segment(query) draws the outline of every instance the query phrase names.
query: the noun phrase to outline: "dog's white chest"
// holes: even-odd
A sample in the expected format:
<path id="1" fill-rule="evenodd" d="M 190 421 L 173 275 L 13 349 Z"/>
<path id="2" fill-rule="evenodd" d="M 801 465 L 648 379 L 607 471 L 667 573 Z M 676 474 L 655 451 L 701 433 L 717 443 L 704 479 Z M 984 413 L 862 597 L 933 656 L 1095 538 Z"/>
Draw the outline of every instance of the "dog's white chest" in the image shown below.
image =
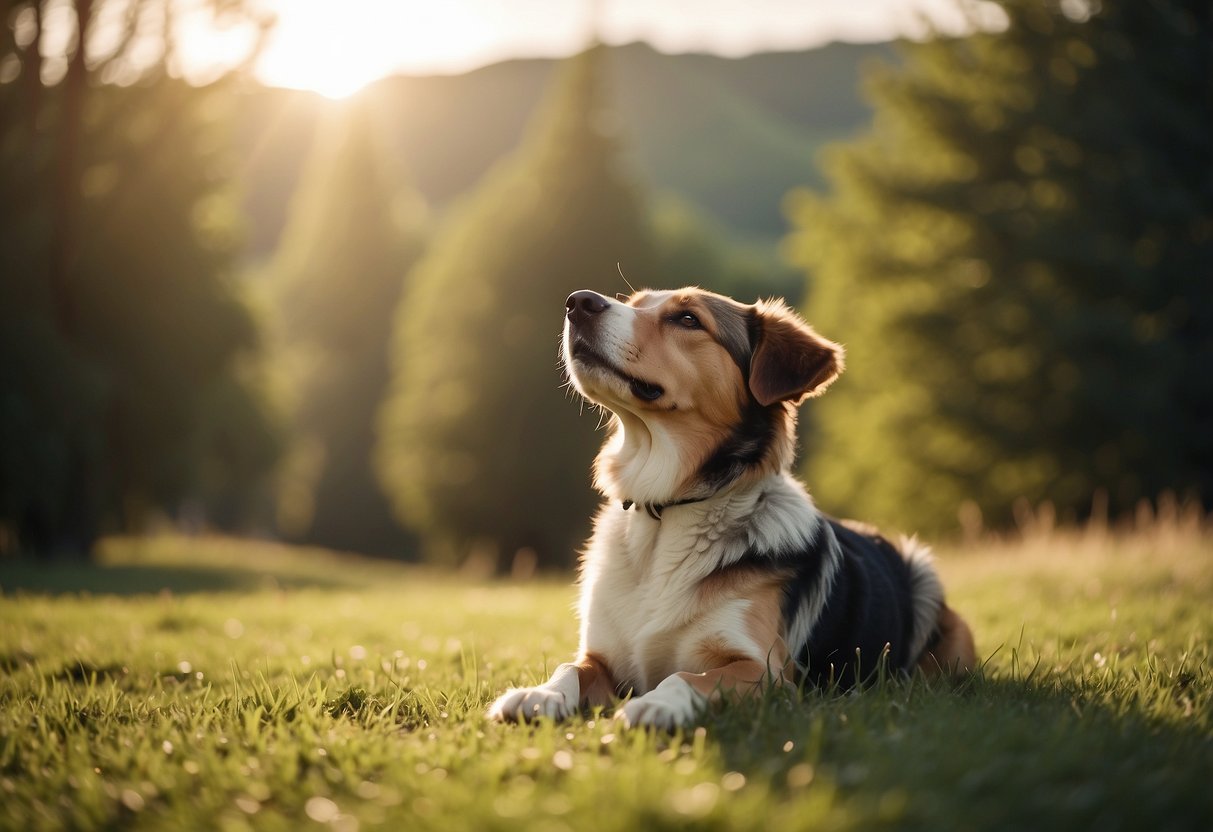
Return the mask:
<path id="1" fill-rule="evenodd" d="M 716 602 L 707 608 L 697 600 L 700 581 L 715 568 L 723 555 L 719 535 L 709 534 L 704 528 L 665 520 L 659 522 L 644 518 L 625 518 L 631 520 L 594 537 L 587 560 L 581 605 L 583 647 L 601 656 L 616 673 L 616 681 L 642 695 L 675 671 L 698 672 L 706 667 L 701 647 L 707 639 L 733 644 L 742 629 L 746 600 Z"/>

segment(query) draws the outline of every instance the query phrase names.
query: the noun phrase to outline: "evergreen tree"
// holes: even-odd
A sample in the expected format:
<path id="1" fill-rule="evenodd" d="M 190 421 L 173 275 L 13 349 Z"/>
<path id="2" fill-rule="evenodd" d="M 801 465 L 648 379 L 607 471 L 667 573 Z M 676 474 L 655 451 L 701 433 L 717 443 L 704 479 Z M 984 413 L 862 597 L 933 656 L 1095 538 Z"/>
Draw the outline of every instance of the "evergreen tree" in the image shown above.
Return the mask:
<path id="1" fill-rule="evenodd" d="M 136 4 L 115 16 L 116 2 L 77 0 L 69 5 L 27 1 L 9 4 L 0 42 L 0 228 L 0 548 L 86 553 L 97 534 L 111 528 L 135 528 L 152 512 L 172 513 L 187 501 L 223 494 L 226 499 L 252 497 L 276 456 L 273 421 L 247 368 L 255 355 L 257 329 L 232 277 L 240 239 L 229 175 L 222 107 L 225 80 L 200 89 L 168 76 L 164 59 L 148 67 L 138 34 L 167 4 Z M 75 25 L 64 78 L 50 85 L 43 78 L 44 23 L 53 4 L 61 26 Z M 103 38 L 93 37 L 98 20 L 123 21 Z M 102 82 L 116 74 L 137 82 L 121 87 Z"/>
<path id="2" fill-rule="evenodd" d="M 445 227 L 412 276 L 397 318 L 394 386 L 381 418 L 380 471 L 401 518 L 425 537 L 432 557 L 456 559 L 483 544 L 510 558 L 521 549 L 534 550 L 541 565 L 570 565 L 585 534 L 594 500 L 589 484 L 589 465 L 600 440 L 593 416 L 583 416 L 562 387 L 557 362 L 557 335 L 562 326 L 565 296 L 580 287 L 618 285 L 617 265 L 643 283 L 652 275 L 653 256 L 638 195 L 620 169 L 617 143 L 599 84 L 601 47 L 571 59 L 515 155 L 497 167 Z"/>
<path id="3" fill-rule="evenodd" d="M 1082 516 L 1102 490 L 1116 512 L 1169 488 L 1213 499 L 1213 193 L 1213 144 L 1209 143 L 1213 26 L 1207 4 L 1168 0 L 1147 4 L 1118 0 L 1090 4 L 1005 0 L 1006 30 L 908 46 L 904 70 L 884 70 L 870 86 L 877 110 L 873 132 L 833 151 L 826 161 L 834 192 L 826 198 L 800 193 L 792 203 L 794 257 L 812 273 L 809 319 L 848 348 L 848 373 L 814 408 L 816 426 L 807 473 L 826 507 L 912 528 L 951 527 L 963 502 L 973 500 L 991 526 L 1008 523 L 1016 498 L 1052 502 L 1064 513 Z"/>
<path id="4" fill-rule="evenodd" d="M 273 268 L 287 348 L 296 371 L 293 434 L 319 454 L 313 482 L 307 483 L 312 511 L 296 534 L 306 541 L 332 547 L 381 554 L 400 554 L 411 545 L 393 516 L 373 470 L 374 420 L 388 380 L 387 362 L 391 323 L 405 277 L 421 250 L 424 207 L 419 197 L 400 183 L 401 177 L 381 147 L 382 127 L 375 119 L 375 101 L 363 95 L 344 103 L 323 122 L 291 207 L 289 221 Z"/>
<path id="5" fill-rule="evenodd" d="M 793 304 L 798 304 L 803 296 L 804 284 L 803 274 L 780 258 L 775 247 L 766 242 L 742 238 L 677 196 L 665 193 L 653 201 L 650 221 L 657 248 L 658 264 L 655 271 L 657 287 L 667 289 L 693 284 L 749 303 L 761 298 L 781 297 Z"/>

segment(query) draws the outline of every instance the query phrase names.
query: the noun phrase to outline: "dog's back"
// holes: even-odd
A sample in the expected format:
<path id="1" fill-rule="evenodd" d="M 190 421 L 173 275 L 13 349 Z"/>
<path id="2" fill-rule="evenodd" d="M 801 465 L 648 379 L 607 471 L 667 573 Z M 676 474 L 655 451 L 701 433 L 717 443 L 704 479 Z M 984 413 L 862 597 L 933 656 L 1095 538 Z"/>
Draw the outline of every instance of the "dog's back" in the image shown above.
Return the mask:
<path id="1" fill-rule="evenodd" d="M 846 688 L 873 675 L 882 661 L 892 671 L 909 670 L 917 660 L 915 645 L 926 643 L 928 637 L 915 632 L 915 607 L 925 607 L 937 612 L 943 599 L 927 581 L 918 581 L 917 594 L 910 561 L 883 536 L 830 519 L 822 526 L 827 545 L 837 545 L 840 554 L 823 609 L 795 660 L 807 680 L 819 686 L 834 683 Z M 920 615 L 916 617 L 933 621 L 934 616 Z"/>

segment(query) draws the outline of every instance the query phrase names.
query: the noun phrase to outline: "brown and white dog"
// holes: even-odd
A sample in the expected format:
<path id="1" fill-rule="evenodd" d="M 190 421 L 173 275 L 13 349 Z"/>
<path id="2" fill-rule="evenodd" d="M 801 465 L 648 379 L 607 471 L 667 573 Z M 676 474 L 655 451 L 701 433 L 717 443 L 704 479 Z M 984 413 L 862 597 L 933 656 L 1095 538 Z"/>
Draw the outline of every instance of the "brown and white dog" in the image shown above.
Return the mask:
<path id="1" fill-rule="evenodd" d="M 894 544 L 870 529 L 826 518 L 789 471 L 794 456 L 796 404 L 824 390 L 842 370 L 843 348 L 819 336 L 780 301 L 746 305 L 698 288 L 640 292 L 620 302 L 587 290 L 568 297 L 562 354 L 572 383 L 585 398 L 611 412 L 610 434 L 595 463 L 595 484 L 605 497 L 580 568 L 580 647 L 575 661 L 560 665 L 544 685 L 507 690 L 490 706 L 489 717 L 500 720 L 562 719 L 586 706 L 606 706 L 631 691 L 615 715 L 626 724 L 671 728 L 692 722 L 707 704 L 725 695 L 747 696 L 771 684 L 857 684 L 872 676 L 880 664 L 895 672 L 957 671 L 976 667 L 976 653 L 969 627 L 947 606 L 928 550 L 911 539 Z"/>

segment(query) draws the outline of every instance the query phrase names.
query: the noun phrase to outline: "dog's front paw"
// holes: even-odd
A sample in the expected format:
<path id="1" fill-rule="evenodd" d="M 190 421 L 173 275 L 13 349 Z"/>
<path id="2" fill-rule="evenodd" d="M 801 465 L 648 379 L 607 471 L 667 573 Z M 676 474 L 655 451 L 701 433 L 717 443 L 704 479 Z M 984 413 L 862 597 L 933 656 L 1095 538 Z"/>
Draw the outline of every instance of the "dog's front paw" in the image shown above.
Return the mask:
<path id="1" fill-rule="evenodd" d="M 529 722 L 545 717 L 560 721 L 568 717 L 574 709 L 564 693 L 546 686 L 509 689 L 494 702 L 487 712 L 488 718 L 496 721 Z"/>
<path id="2" fill-rule="evenodd" d="M 689 684 L 677 676 L 671 676 L 658 685 L 653 691 L 625 703 L 618 711 L 615 718 L 626 727 L 648 727 L 668 731 L 687 726 L 694 721 L 698 714 L 704 698 Z"/>

